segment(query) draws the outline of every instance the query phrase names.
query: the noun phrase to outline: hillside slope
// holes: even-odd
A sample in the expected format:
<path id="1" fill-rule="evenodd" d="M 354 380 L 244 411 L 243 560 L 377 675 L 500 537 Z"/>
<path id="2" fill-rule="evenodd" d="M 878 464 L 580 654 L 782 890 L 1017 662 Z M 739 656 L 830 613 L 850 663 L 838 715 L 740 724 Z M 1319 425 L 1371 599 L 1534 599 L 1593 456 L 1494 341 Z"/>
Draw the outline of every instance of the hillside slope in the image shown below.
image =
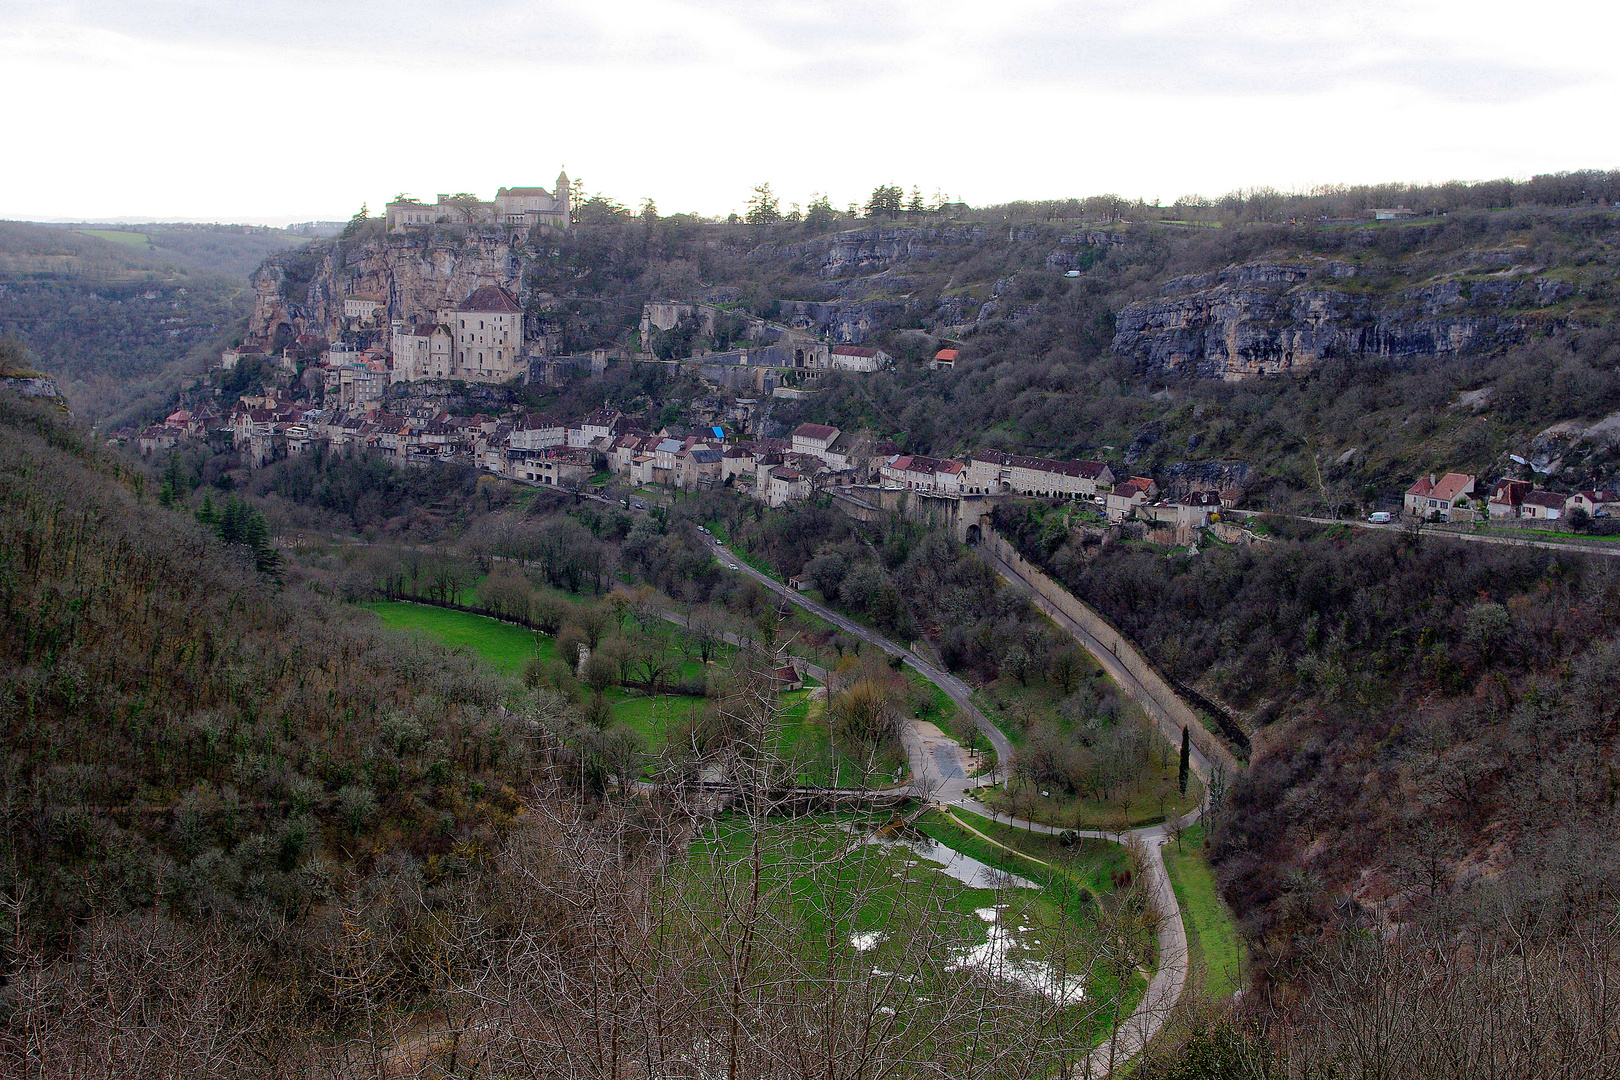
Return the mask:
<path id="1" fill-rule="evenodd" d="M 31 350 L 40 369 L 58 378 L 79 415 L 114 426 L 161 407 L 182 374 L 198 370 L 239 332 L 249 308 L 245 268 L 296 239 L 219 227 L 149 227 L 151 234 L 126 231 L 92 232 L 0 221 L 0 336 L 16 336 Z"/>
<path id="2" fill-rule="evenodd" d="M 389 638 L 365 626 L 365 618 L 257 573 L 251 550 L 226 547 L 187 514 L 154 505 L 138 474 L 91 444 L 48 405 L 0 396 L 0 724 L 4 748 L 4 829 L 0 831 L 0 891 L 18 899 L 16 932 L 56 948 L 69 948 L 83 920 L 147 908 L 232 925 L 295 922 L 320 898 L 343 892 L 393 852 L 409 853 L 438 875 L 455 876 L 453 852 L 490 834 L 516 810 L 506 782 L 523 777 L 528 757 L 497 710 L 501 685 L 476 672 L 470 660 Z"/>
<path id="3" fill-rule="evenodd" d="M 1311 935 L 1358 925 L 1466 925 L 1479 932 L 1504 919 L 1552 935 L 1597 917 L 1620 882 L 1620 864 L 1605 837 L 1613 821 L 1620 733 L 1614 688 L 1620 681 L 1620 569 L 1608 558 L 1460 543 L 1439 537 L 1308 527 L 1297 536 L 1250 548 L 1215 545 L 1195 557 L 1124 544 L 1097 549 L 1043 526 L 1038 514 L 1006 507 L 997 512 L 1003 532 L 1141 645 L 1161 670 L 1228 706 L 1251 733 L 1252 757 L 1214 829 L 1213 851 L 1226 896 L 1240 915 L 1267 977 L 1287 978 Z"/>

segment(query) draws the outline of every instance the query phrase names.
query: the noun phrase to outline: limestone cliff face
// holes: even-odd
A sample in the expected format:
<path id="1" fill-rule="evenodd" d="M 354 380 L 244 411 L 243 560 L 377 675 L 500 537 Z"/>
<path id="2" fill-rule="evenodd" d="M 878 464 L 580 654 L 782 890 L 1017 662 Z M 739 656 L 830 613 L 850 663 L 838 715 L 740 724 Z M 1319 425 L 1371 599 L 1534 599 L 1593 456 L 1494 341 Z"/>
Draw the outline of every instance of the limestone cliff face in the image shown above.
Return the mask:
<path id="1" fill-rule="evenodd" d="M 45 399 L 53 403 L 64 413 L 71 416 L 71 411 L 55 379 L 51 377 L 29 374 L 0 375 L 0 391 L 9 391 L 25 398 Z"/>
<path id="2" fill-rule="evenodd" d="M 848 230 L 832 236 L 783 248 L 785 254 L 815 261 L 820 277 L 835 278 L 852 273 L 873 273 L 910 260 L 935 258 L 949 248 L 983 242 L 989 234 L 983 225 L 911 226 L 907 225 L 887 225 Z"/>
<path id="3" fill-rule="evenodd" d="M 503 286 L 522 301 L 523 260 L 511 234 L 503 230 L 472 234 L 464 239 L 415 235 L 371 238 L 347 245 L 336 241 L 270 258 L 251 277 L 255 300 L 249 328 L 249 338 L 271 344 L 303 335 L 334 341 L 345 328 L 344 297 L 353 293 L 385 297 L 387 319 L 430 321 L 439 309 L 460 302 L 478 287 L 489 284 Z"/>
<path id="4" fill-rule="evenodd" d="M 1326 262 L 1316 265 L 1255 262 L 1167 281 L 1157 298 L 1129 304 L 1118 313 L 1113 348 L 1149 372 L 1234 380 L 1307 368 L 1330 356 L 1379 356 L 1402 360 L 1459 354 L 1511 340 L 1523 332 L 1524 320 L 1503 314 L 1503 308 L 1529 300 L 1546 291 L 1533 282 L 1511 281 L 1471 285 L 1451 279 L 1387 291 L 1355 290 L 1341 283 L 1356 277 L 1356 268 L 1349 263 Z"/>

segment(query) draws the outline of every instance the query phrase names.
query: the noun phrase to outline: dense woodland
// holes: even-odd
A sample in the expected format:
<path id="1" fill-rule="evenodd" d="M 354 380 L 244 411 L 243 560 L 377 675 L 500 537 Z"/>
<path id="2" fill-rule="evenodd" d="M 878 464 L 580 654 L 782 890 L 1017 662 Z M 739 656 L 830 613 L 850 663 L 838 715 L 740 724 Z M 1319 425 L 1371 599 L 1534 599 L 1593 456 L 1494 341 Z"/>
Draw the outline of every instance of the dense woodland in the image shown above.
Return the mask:
<path id="1" fill-rule="evenodd" d="M 1620 678 L 1620 572 L 1609 559 L 1463 543 L 1415 530 L 1397 534 L 1276 525 L 1274 541 L 1249 547 L 1212 544 L 1196 555 L 1127 542 L 1098 546 L 1050 529 L 1039 510 L 1004 509 L 997 523 L 1021 548 L 1138 642 L 1164 671 L 1227 703 L 1254 731 L 1254 756 L 1216 816 L 1211 851 L 1226 897 L 1242 920 L 1258 961 L 1256 997 L 1276 1020 L 1297 1022 L 1297 1061 L 1371 1067 L 1338 1010 L 1391 1007 L 1389 1060 L 1476 1062 L 1490 1055 L 1469 1032 L 1471 1024 L 1499 1025 L 1524 1040 L 1489 1074 L 1556 1075 L 1566 1047 L 1587 1047 L 1617 1022 L 1608 1005 L 1583 1004 L 1580 1021 L 1513 1015 L 1538 994 L 1565 995 L 1563 979 L 1608 978 L 1617 955 L 1612 916 L 1620 875 L 1609 837 L 1615 815 L 1616 680 Z M 1411 994 L 1444 979 L 1455 989 L 1421 1006 Z M 1442 942 L 1465 941 L 1484 961 L 1475 969 Z M 1393 926 L 1412 938 L 1398 953 L 1378 942 Z M 1426 1023 L 1445 1037 L 1427 1045 L 1417 1033 Z M 1539 1035 L 1517 1025 L 1549 1023 Z"/>

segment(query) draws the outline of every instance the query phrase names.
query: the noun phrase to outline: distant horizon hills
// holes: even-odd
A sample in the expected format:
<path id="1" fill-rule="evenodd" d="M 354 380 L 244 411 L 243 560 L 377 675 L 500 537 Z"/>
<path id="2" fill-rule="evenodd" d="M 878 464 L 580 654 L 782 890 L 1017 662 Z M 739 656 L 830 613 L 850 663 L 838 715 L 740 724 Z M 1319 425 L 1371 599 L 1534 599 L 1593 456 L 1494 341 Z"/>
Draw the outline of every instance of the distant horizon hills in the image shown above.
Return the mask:
<path id="1" fill-rule="evenodd" d="M 348 218 L 332 220 L 295 220 L 287 217 L 267 218 L 247 218 L 236 220 L 128 215 L 115 217 L 81 218 L 47 217 L 0 217 L 3 221 L 54 228 L 99 228 L 114 229 L 144 226 L 203 226 L 290 229 L 300 227 L 335 228 L 340 229 L 348 222 Z"/>

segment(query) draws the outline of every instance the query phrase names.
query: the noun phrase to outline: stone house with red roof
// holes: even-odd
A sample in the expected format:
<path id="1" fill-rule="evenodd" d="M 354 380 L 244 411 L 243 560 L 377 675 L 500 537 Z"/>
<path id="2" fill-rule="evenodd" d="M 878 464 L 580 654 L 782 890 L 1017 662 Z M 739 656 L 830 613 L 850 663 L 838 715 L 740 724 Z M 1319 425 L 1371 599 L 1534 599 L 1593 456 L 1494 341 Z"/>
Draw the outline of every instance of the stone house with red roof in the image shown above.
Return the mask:
<path id="1" fill-rule="evenodd" d="M 1594 517 L 1608 517 L 1620 503 L 1620 493 L 1606 489 L 1588 489 L 1579 491 L 1569 496 L 1565 502 L 1564 512 L 1566 516 L 1579 508 Z"/>
<path id="2" fill-rule="evenodd" d="M 1473 513 L 1467 506 L 1475 494 L 1476 477 L 1468 474 L 1448 473 L 1437 480 L 1432 476 L 1419 479 L 1405 494 L 1404 503 L 1405 511 L 1421 520 L 1436 518 L 1451 520 L 1455 517 L 1473 520 Z"/>
<path id="3" fill-rule="evenodd" d="M 1132 476 L 1125 481 L 1114 486 L 1105 497 L 1106 514 L 1110 521 L 1119 522 L 1132 515 L 1137 507 L 1145 505 L 1158 494 L 1158 486 L 1152 478 Z"/>
<path id="4" fill-rule="evenodd" d="M 799 425 L 792 433 L 792 451 L 799 453 L 805 453 L 823 457 L 840 435 L 839 429 L 826 425 L 806 422 Z"/>
<path id="5" fill-rule="evenodd" d="M 1521 517 L 1543 520 L 1556 520 L 1563 516 L 1566 499 L 1564 495 L 1548 491 L 1532 490 L 1524 496 L 1521 509 Z"/>
<path id="6" fill-rule="evenodd" d="M 1494 520 L 1519 518 L 1524 496 L 1534 489 L 1529 481 L 1509 480 L 1501 480 L 1495 485 L 1487 502 L 1488 517 Z"/>

